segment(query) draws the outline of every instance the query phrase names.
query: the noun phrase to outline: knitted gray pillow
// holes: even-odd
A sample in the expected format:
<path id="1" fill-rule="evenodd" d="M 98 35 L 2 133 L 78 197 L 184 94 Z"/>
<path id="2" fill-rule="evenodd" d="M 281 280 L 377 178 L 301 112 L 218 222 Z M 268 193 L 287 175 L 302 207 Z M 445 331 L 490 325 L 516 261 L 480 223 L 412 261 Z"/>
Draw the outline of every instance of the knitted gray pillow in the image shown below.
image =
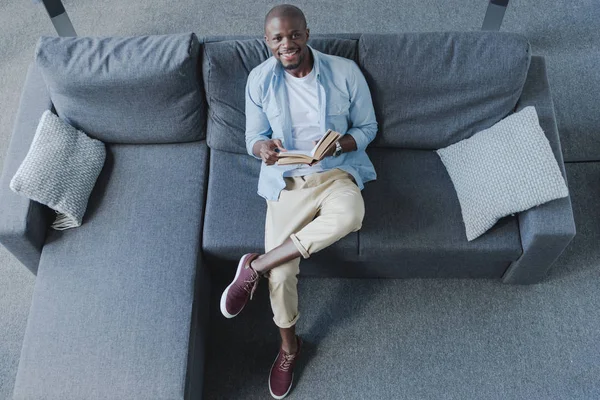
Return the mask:
<path id="1" fill-rule="evenodd" d="M 501 218 L 568 195 L 568 189 L 550 145 L 540 125 L 535 107 L 529 106 L 497 123 L 493 126 L 457 143 L 436 151 L 446 168 L 456 190 L 460 204 L 468 241 L 474 240 L 493 226 Z"/>
<path id="2" fill-rule="evenodd" d="M 103 167 L 106 155 L 104 143 L 95 139 L 90 138 L 83 132 L 74 128 L 49 111 L 45 111 L 41 118 L 28 153 L 10 183 L 10 188 L 15 192 L 54 209 L 58 215 L 51 227 L 57 230 L 62 230 L 80 226 L 85 212 L 90 194 Z"/>

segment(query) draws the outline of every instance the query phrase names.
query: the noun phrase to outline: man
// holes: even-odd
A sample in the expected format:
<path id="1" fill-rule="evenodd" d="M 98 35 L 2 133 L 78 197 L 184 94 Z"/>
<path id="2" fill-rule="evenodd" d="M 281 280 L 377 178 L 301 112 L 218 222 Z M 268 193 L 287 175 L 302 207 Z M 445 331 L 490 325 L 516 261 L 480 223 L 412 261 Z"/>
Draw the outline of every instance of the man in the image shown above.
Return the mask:
<path id="1" fill-rule="evenodd" d="M 364 149 L 375 137 L 377 126 L 369 88 L 359 68 L 353 61 L 321 53 L 308 46 L 309 32 L 304 14 L 294 5 L 279 5 L 270 10 L 265 19 L 265 40 L 273 56 L 251 71 L 246 85 L 246 146 L 249 154 L 262 160 L 257 193 L 267 200 L 267 212 L 265 228 L 265 254 L 246 254 L 240 259 L 234 280 L 223 292 L 220 305 L 223 315 L 229 318 L 236 316 L 251 298 L 261 276 L 268 278 L 271 303 L 275 324 L 279 327 L 282 345 L 269 374 L 269 389 L 274 398 L 281 399 L 289 393 L 292 385 L 294 368 L 303 342 L 294 332 L 298 316 L 297 276 L 301 257 L 307 258 L 361 227 L 364 214 L 364 205 L 361 193 L 364 183 L 376 179 L 375 170 Z M 310 150 L 328 128 L 343 134 L 337 145 L 329 147 L 325 159 L 313 165 L 277 165 L 278 153 L 291 149 Z"/>

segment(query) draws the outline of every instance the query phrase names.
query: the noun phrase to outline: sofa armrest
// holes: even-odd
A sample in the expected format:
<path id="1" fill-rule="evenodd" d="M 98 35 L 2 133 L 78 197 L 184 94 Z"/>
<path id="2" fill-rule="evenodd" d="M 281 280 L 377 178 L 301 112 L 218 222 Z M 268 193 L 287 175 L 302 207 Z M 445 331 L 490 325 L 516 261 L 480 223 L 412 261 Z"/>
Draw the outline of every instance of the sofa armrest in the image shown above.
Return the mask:
<path id="1" fill-rule="evenodd" d="M 568 245 L 576 234 L 576 230 L 570 196 L 552 201 L 518 214 L 518 219 L 523 253 L 520 258 L 511 264 L 503 276 L 503 281 L 507 283 L 528 284 L 540 282 L 546 275 L 551 266 Z M 528 106 L 533 105 L 538 113 L 540 124 L 548 139 L 565 181 L 568 184 L 552 100 L 546 71 L 545 58 L 533 55 L 524 88 L 515 110 L 518 111 Z"/>
<path id="2" fill-rule="evenodd" d="M 35 64 L 31 64 L 28 70 L 11 138 L 0 179 L 0 243 L 34 274 L 36 274 L 42 247 L 46 237 L 46 232 L 54 213 L 47 207 L 15 193 L 9 187 L 10 182 L 28 152 L 42 114 L 46 110 L 51 109 L 52 105 L 43 77 Z"/>

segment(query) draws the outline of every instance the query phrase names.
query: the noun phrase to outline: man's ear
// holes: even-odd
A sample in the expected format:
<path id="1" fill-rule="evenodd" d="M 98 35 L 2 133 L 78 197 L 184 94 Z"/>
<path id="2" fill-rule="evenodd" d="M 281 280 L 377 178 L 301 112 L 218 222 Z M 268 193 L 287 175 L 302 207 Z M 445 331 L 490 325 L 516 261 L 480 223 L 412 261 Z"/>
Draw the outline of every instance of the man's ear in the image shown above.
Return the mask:
<path id="1" fill-rule="evenodd" d="M 306 31 L 307 41 L 309 40 L 310 34 L 310 29 L 307 28 Z"/>

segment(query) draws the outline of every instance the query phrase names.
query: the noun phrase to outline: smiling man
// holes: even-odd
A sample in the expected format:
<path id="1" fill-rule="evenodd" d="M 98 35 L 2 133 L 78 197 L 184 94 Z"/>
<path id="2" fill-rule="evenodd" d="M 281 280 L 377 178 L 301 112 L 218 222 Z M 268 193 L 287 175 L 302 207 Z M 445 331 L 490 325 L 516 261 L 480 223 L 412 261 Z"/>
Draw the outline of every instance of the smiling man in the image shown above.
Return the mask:
<path id="1" fill-rule="evenodd" d="M 261 277 L 268 278 L 273 318 L 281 334 L 282 343 L 268 378 L 271 395 L 277 399 L 285 398 L 292 386 L 294 368 L 301 352 L 302 340 L 296 335 L 295 326 L 299 318 L 297 285 L 300 257 L 307 258 L 360 228 L 364 215 L 364 204 L 361 192 L 365 183 L 376 178 L 375 170 L 364 149 L 376 136 L 377 124 L 368 86 L 358 66 L 351 60 L 322 53 L 307 45 L 310 33 L 301 9 L 291 5 L 279 5 L 269 11 L 265 19 L 265 40 L 273 56 L 252 70 L 246 86 L 246 142 L 248 154 L 262 160 L 257 193 L 267 201 L 264 254 L 252 253 L 241 256 L 234 279 L 222 294 L 220 308 L 225 317 L 232 318 L 240 313 L 254 292 Z M 310 150 L 329 128 L 343 135 L 336 146 L 332 146 L 321 161 L 313 165 L 277 165 L 278 153 L 290 150 Z"/>

